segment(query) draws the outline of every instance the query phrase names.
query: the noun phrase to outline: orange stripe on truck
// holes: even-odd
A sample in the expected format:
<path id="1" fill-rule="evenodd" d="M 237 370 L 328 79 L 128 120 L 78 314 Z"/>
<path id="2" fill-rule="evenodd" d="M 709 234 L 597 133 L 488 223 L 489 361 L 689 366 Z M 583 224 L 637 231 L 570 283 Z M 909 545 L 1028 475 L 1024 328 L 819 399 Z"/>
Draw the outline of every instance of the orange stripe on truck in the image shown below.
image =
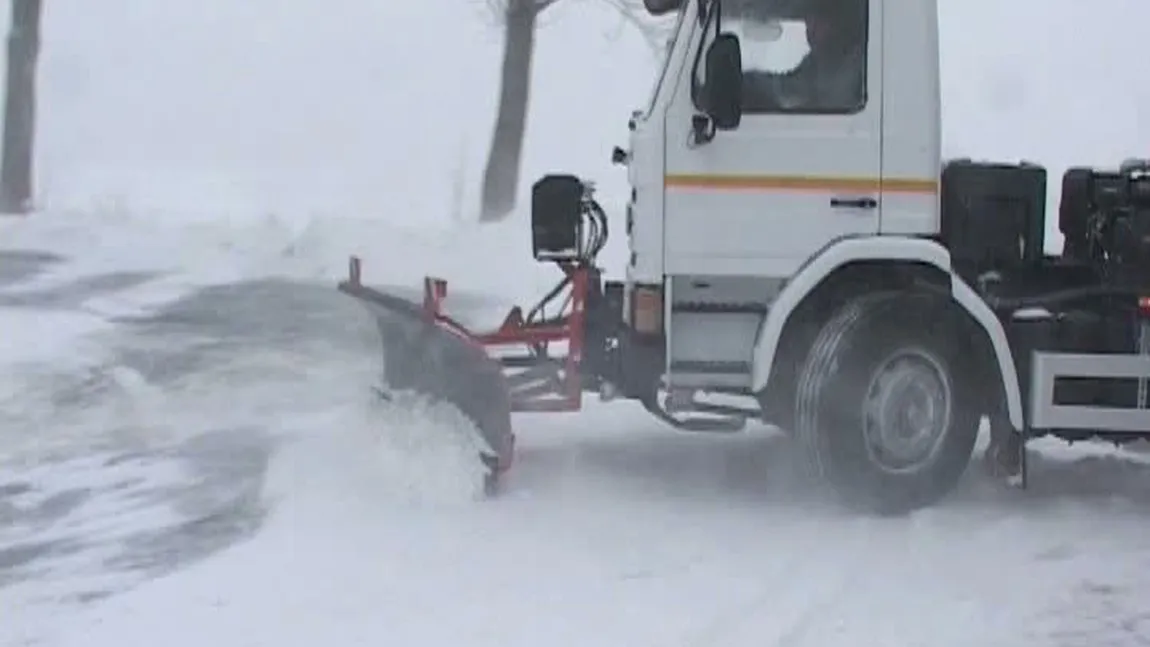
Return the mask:
<path id="1" fill-rule="evenodd" d="M 672 174 L 665 176 L 665 185 L 669 188 L 715 190 L 792 191 L 832 192 L 839 191 L 866 191 L 888 193 L 919 194 L 937 194 L 939 181 L 926 179 L 829 177 L 819 176 L 739 175 L 714 175 Z"/>

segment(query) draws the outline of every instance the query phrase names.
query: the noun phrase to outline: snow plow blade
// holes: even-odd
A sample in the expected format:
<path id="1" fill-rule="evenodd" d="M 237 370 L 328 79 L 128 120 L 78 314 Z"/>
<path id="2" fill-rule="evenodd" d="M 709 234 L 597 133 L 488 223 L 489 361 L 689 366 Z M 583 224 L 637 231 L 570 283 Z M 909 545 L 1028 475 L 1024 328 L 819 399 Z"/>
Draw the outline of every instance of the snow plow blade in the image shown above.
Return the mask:
<path id="1" fill-rule="evenodd" d="M 363 303 L 376 320 L 383 348 L 383 396 L 411 391 L 434 401 L 450 403 L 476 426 L 481 442 L 481 457 L 488 470 L 488 492 L 511 465 L 515 439 L 511 426 L 511 413 L 575 412 L 581 410 L 583 391 L 602 388 L 594 370 L 584 374 L 583 362 L 593 357 L 604 363 L 603 352 L 584 353 L 589 343 L 594 350 L 608 347 L 601 335 L 588 336 L 586 326 L 590 299 L 601 300 L 598 271 L 584 258 L 555 260 L 563 278 L 531 308 L 512 307 L 496 329 L 481 331 L 469 330 L 443 311 L 448 288 L 445 280 L 424 278 L 422 305 L 363 284 L 360 259 L 351 257 L 348 278 L 338 284 L 339 290 Z"/>
<path id="2" fill-rule="evenodd" d="M 359 258 L 351 258 L 349 277 L 338 284 L 338 289 L 362 303 L 376 320 L 383 352 L 383 384 L 380 392 L 384 397 L 403 392 L 415 393 L 436 402 L 449 402 L 474 424 L 483 441 L 480 458 L 488 470 L 487 484 L 490 491 L 501 473 L 509 467 L 513 449 L 509 399 L 501 366 L 489 357 L 482 346 L 474 341 L 463 328 L 443 317 L 430 316 L 426 303 L 422 306 L 400 297 L 362 284 Z"/>

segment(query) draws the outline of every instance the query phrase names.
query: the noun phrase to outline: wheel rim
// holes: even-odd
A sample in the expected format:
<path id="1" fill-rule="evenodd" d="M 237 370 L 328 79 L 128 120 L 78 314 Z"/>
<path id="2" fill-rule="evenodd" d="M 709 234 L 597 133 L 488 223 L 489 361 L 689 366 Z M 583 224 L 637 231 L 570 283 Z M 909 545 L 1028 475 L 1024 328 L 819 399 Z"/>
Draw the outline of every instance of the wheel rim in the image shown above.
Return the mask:
<path id="1" fill-rule="evenodd" d="M 884 471 L 898 473 L 918 471 L 934 461 L 951 426 L 953 391 L 949 376 L 942 364 L 933 354 L 921 349 L 904 349 L 887 358 L 873 374 L 867 387 L 863 419 L 867 450 L 873 462 Z"/>

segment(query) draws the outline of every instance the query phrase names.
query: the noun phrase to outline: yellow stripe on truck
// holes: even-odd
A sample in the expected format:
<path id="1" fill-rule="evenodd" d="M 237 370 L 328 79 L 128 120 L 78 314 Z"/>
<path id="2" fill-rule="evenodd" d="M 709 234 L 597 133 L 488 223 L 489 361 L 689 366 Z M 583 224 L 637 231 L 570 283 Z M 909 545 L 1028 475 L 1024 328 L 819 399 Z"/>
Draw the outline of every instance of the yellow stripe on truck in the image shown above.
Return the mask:
<path id="1" fill-rule="evenodd" d="M 665 185 L 669 188 L 713 190 L 790 191 L 837 192 L 861 191 L 910 194 L 937 194 L 939 184 L 937 180 L 893 178 L 865 178 L 805 176 L 755 175 L 715 175 L 671 174 L 665 176 Z"/>

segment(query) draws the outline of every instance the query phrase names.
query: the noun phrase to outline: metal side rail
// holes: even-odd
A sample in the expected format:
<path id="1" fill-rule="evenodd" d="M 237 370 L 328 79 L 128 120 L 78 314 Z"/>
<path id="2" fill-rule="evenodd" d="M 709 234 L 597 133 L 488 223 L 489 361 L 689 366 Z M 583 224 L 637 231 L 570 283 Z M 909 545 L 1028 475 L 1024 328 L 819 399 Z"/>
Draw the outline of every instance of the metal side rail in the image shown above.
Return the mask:
<path id="1" fill-rule="evenodd" d="M 1132 354 L 1095 354 L 1048 352 L 1033 352 L 1029 406 L 1030 419 L 1028 426 L 1033 429 L 1058 429 L 1091 430 L 1135 434 L 1150 434 L 1150 409 L 1147 405 L 1145 384 L 1150 378 L 1150 355 Z M 1132 407 L 1124 407 L 1059 404 L 1056 400 L 1056 381 L 1076 378 L 1139 380 L 1138 402 Z"/>

